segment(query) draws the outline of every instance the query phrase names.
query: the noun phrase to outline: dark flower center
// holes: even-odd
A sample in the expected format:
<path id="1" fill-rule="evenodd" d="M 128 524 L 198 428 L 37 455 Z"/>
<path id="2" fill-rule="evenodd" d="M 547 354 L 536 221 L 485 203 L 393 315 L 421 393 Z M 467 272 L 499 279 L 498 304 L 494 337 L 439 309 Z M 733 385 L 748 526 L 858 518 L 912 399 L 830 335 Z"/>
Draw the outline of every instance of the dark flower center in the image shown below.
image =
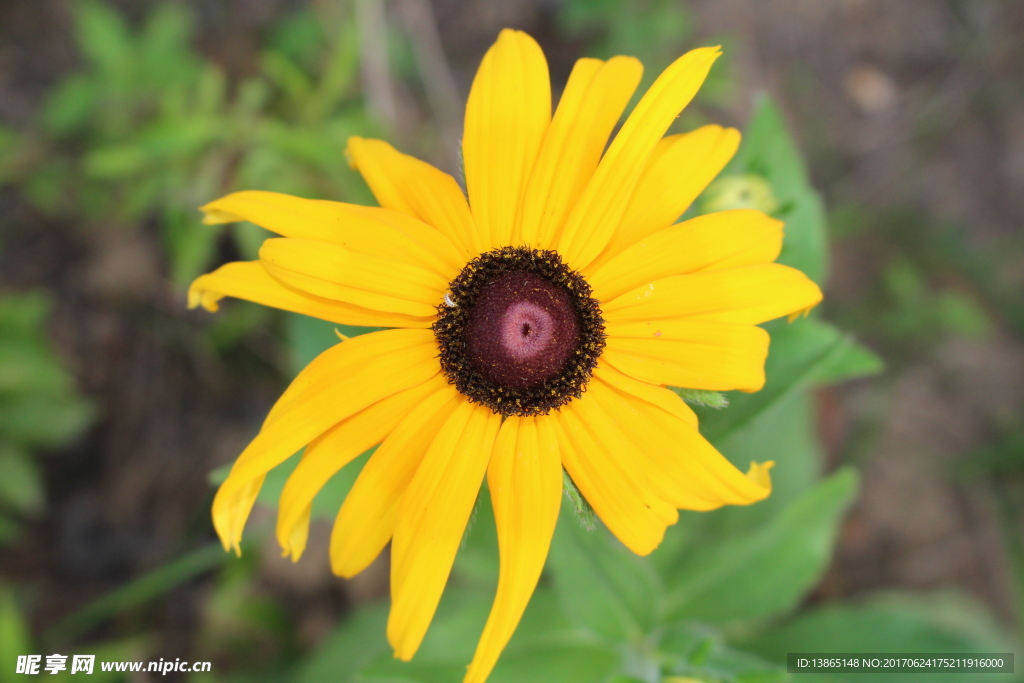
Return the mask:
<path id="1" fill-rule="evenodd" d="M 439 343 L 442 369 L 456 388 L 474 402 L 482 403 L 502 415 L 542 415 L 581 395 L 604 346 L 604 330 L 600 310 L 584 278 L 564 264 L 556 252 L 533 250 L 523 247 L 504 247 L 481 255 L 469 263 L 450 285 L 450 292 L 438 309 L 438 319 L 433 328 Z"/>

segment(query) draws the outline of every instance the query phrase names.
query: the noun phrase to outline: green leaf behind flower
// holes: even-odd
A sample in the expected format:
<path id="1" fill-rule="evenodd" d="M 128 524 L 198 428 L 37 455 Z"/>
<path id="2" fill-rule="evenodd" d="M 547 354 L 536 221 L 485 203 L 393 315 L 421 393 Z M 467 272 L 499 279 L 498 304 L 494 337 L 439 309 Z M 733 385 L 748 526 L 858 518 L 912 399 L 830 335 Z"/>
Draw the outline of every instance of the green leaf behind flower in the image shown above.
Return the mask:
<path id="1" fill-rule="evenodd" d="M 676 567 L 666 579 L 669 589 L 662 607 L 669 619 L 685 618 L 717 622 L 773 616 L 793 608 L 818 579 L 829 561 L 842 515 L 853 500 L 857 490 L 857 475 L 852 469 L 844 469 L 818 484 L 758 528 L 731 536 L 697 554 L 679 558 Z"/>

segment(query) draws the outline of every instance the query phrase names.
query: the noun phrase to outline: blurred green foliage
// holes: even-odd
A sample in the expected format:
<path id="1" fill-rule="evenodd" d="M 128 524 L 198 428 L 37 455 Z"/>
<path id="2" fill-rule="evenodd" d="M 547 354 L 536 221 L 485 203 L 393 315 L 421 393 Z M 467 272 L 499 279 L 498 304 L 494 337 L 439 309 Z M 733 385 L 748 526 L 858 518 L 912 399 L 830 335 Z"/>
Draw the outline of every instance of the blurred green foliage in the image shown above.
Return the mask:
<path id="1" fill-rule="evenodd" d="M 26 196 L 43 212 L 138 229 L 145 221 L 157 221 L 164 241 L 172 279 L 182 288 L 209 265 L 220 230 L 198 223 L 195 208 L 234 189 L 266 189 L 313 197 L 366 199 L 343 157 L 348 136 L 376 129 L 363 108 L 355 84 L 358 48 L 352 21 L 331 21 L 300 11 L 278 28 L 261 54 L 256 74 L 230 86 L 222 68 L 199 57 L 192 46 L 192 18 L 180 4 L 158 4 L 134 33 L 120 14 L 99 1 L 83 0 L 74 4 L 77 43 L 85 61 L 83 70 L 63 80 L 50 95 L 36 129 L 19 136 L 0 136 L 0 145 L 8 150 L 0 164 L 0 181 L 18 183 Z M 247 258 L 254 258 L 263 232 L 248 224 L 235 228 L 236 248 Z"/>
<path id="2" fill-rule="evenodd" d="M 13 294 L 0 294 L 0 548 L 14 541 L 21 532 L 23 522 L 40 514 L 45 506 L 44 484 L 39 459 L 42 453 L 66 444 L 82 433 L 95 414 L 92 405 L 78 394 L 72 378 L 59 361 L 47 338 L 45 326 L 50 309 L 50 300 L 41 293 Z M 14 679 L 16 657 L 30 651 L 31 638 L 14 589 L 0 581 L 0 683 Z"/>
<path id="3" fill-rule="evenodd" d="M 81 433 L 93 416 L 92 406 L 78 395 L 72 378 L 59 362 L 46 336 L 45 325 L 50 308 L 49 298 L 40 293 L 0 295 L 0 474 L 0 544 L 6 543 L 17 532 L 19 519 L 39 513 L 44 506 L 44 494 L 37 453 L 64 445 Z"/>

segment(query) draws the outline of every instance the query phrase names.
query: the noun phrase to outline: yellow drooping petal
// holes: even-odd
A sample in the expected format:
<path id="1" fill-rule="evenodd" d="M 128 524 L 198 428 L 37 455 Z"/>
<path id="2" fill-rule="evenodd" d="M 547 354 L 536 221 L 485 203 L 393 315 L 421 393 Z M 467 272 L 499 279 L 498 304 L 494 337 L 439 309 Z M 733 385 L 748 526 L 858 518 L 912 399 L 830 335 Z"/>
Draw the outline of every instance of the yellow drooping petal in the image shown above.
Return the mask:
<path id="1" fill-rule="evenodd" d="M 698 417 L 679 395 L 667 388 L 636 379 L 622 373 L 608 364 L 606 359 L 600 358 L 592 376 L 601 380 L 625 394 L 662 409 L 696 428 L 698 427 Z"/>
<path id="2" fill-rule="evenodd" d="M 368 309 L 340 301 L 318 297 L 288 286 L 271 276 L 260 261 L 227 263 L 213 272 L 199 277 L 189 286 L 189 308 L 200 306 L 210 311 L 218 311 L 218 301 L 225 296 L 237 298 L 346 325 L 378 327 L 421 328 L 429 327 L 436 316 L 418 317 Z"/>
<path id="3" fill-rule="evenodd" d="M 448 384 L 443 375 L 438 374 L 422 384 L 387 397 L 341 422 L 314 440 L 307 446 L 299 463 L 286 482 L 278 503 L 277 538 L 285 556 L 297 561 L 304 551 L 308 537 L 309 524 L 313 501 L 319 491 L 339 470 L 372 446 L 379 444 L 412 409 L 430 396 L 442 390 Z"/>
<path id="4" fill-rule="evenodd" d="M 777 258 L 782 248 L 783 223 L 757 210 L 740 209 L 704 215 L 666 228 L 645 237 L 606 262 L 587 277 L 598 300 L 606 301 L 648 283 L 665 277 L 707 270 L 720 270 L 750 265 L 771 263 Z"/>
<path id="5" fill-rule="evenodd" d="M 597 263 L 602 263 L 610 257 L 647 236 L 673 224 L 721 171 L 735 154 L 740 142 L 740 134 L 737 130 L 716 125 L 708 125 L 688 133 L 668 136 L 660 141 L 646 164 L 619 225 Z"/>
<path id="6" fill-rule="evenodd" d="M 332 533 L 330 550 L 332 570 L 338 575 L 349 578 L 361 572 L 379 555 L 393 535 L 400 502 L 423 457 L 449 415 L 464 398 L 453 386 L 445 383 L 436 391 L 426 396 L 390 434 L 373 454 L 361 472 L 339 511 Z"/>
<path id="7" fill-rule="evenodd" d="M 638 555 L 647 555 L 660 544 L 667 526 L 678 521 L 678 512 L 658 496 L 644 474 L 633 467 L 629 457 L 620 449 L 622 440 L 611 437 L 605 425 L 595 418 L 589 390 L 581 397 L 549 416 L 556 426 L 563 465 L 579 490 L 612 533 L 628 548 Z M 637 450 L 631 447 L 626 453 Z"/>
<path id="8" fill-rule="evenodd" d="M 466 108 L 463 150 L 467 191 L 475 223 L 485 249 L 510 245 L 517 215 L 520 209 L 527 181 L 551 118 L 551 96 L 547 63 L 542 51 L 533 38 L 520 31 L 505 29 L 485 55 L 473 81 Z"/>
<path id="9" fill-rule="evenodd" d="M 378 255 L 431 270 L 449 280 L 457 274 L 464 263 L 463 253 L 450 239 L 433 227 L 404 213 L 386 208 L 370 207 L 331 201 L 306 199 L 279 193 L 260 191 L 243 191 L 230 194 L 202 207 L 206 215 L 204 222 L 214 224 L 246 220 L 286 237 L 331 242 L 354 252 Z"/>
<path id="10" fill-rule="evenodd" d="M 588 401 L 584 409 L 588 416 L 588 424 L 594 425 L 596 437 L 603 442 L 613 445 L 615 452 L 635 470 L 634 476 L 648 487 L 651 493 L 675 508 L 699 510 L 712 509 L 718 505 L 704 497 L 696 487 L 682 488 L 662 470 L 659 454 L 650 452 L 651 445 L 659 441 L 657 436 L 637 434 L 637 429 L 645 425 L 636 416 L 637 408 L 644 405 L 643 401 L 624 399 L 624 395 L 605 383 L 595 379 L 588 387 Z M 684 457 L 677 453 L 674 457 Z"/>
<path id="11" fill-rule="evenodd" d="M 391 577 L 392 605 L 386 633 L 398 659 L 408 660 L 415 654 L 435 612 L 482 482 L 502 418 L 485 406 L 463 402 L 457 406 L 432 443 L 403 497 L 393 538 Z"/>
<path id="12" fill-rule="evenodd" d="M 603 357 L 608 363 L 627 375 L 646 382 L 697 389 L 720 391 L 733 390 L 758 391 L 765 383 L 764 365 L 768 354 L 769 334 L 760 327 L 685 318 L 610 324 L 606 326 L 607 339 Z"/>
<path id="13" fill-rule="evenodd" d="M 340 301 L 370 309 L 418 317 L 429 317 L 442 300 L 448 284 L 441 276 L 417 266 L 392 260 L 384 256 L 354 252 L 336 244 L 311 240 L 291 238 L 275 238 L 266 240 L 260 249 L 260 260 L 271 275 L 292 287 L 315 296 Z"/>
<path id="14" fill-rule="evenodd" d="M 543 142 L 528 183 L 522 211 L 519 216 L 516 242 L 533 248 L 550 249 L 554 247 L 566 215 L 576 202 L 597 166 L 608 139 L 641 78 L 643 67 L 636 58 L 619 56 L 604 62 L 593 59 L 580 59 L 575 64 Z"/>
<path id="15" fill-rule="evenodd" d="M 608 323 L 657 320 L 667 318 L 689 317 L 735 324 L 757 324 L 816 306 L 823 296 L 817 285 L 801 272 L 783 265 L 773 263 L 721 270 L 709 270 L 686 275 L 666 277 L 630 291 L 602 305 L 602 311 Z"/>
<path id="16" fill-rule="evenodd" d="M 661 74 L 637 105 L 615 138 L 567 219 L 558 243 L 558 251 L 570 266 L 579 271 L 587 267 L 607 245 L 622 218 L 638 180 L 652 152 L 672 122 L 695 95 L 719 53 L 718 48 L 700 48 L 689 52 L 678 59 Z"/>
<path id="17" fill-rule="evenodd" d="M 399 211 L 415 217 L 440 231 L 459 247 L 467 259 L 483 251 L 465 195 L 452 176 L 414 157 L 400 153 L 388 143 L 380 140 L 350 137 L 347 150 L 352 166 L 361 173 L 382 207 Z"/>
<path id="18" fill-rule="evenodd" d="M 542 417 L 510 417 L 503 423 L 496 440 L 488 471 L 488 483 L 495 516 L 500 556 L 500 574 L 495 601 L 463 683 L 484 683 L 519 622 L 541 575 L 556 525 L 562 492 L 562 474 L 557 441 L 549 421 Z"/>
<path id="19" fill-rule="evenodd" d="M 225 547 L 238 551 L 244 525 L 266 473 L 339 422 L 377 402 L 400 391 L 423 383 L 439 372 L 436 341 L 431 330 L 388 330 L 363 335 L 337 345 L 322 353 L 299 374 L 275 405 L 259 433 L 235 462 L 228 477 L 221 485 L 214 500 L 212 514 L 215 527 Z"/>
<path id="20" fill-rule="evenodd" d="M 763 499 L 770 494 L 771 486 L 767 473 L 770 463 L 758 466 L 752 465 L 750 473 L 745 476 L 700 435 L 695 427 L 660 409 L 649 405 L 598 380 L 592 383 L 587 392 L 596 406 L 594 422 L 603 421 L 611 429 L 616 426 L 636 445 L 630 461 L 643 475 L 656 492 L 676 507 L 683 509 L 706 510 L 726 505 L 746 505 Z"/>

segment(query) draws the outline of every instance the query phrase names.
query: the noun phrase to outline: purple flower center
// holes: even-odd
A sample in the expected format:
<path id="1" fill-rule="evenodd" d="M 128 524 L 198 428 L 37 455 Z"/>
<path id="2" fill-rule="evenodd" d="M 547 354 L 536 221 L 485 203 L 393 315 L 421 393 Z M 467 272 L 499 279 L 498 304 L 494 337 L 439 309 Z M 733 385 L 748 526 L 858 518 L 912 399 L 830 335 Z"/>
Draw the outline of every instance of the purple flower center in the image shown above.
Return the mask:
<path id="1" fill-rule="evenodd" d="M 482 288 L 469 319 L 466 331 L 467 354 L 474 367 L 488 380 L 515 389 L 524 389 L 535 386 L 559 373 L 571 355 L 579 339 L 577 316 L 567 292 L 538 275 L 522 271 L 513 271 L 502 275 Z"/>
<path id="2" fill-rule="evenodd" d="M 501 415 L 538 415 L 547 413 L 582 395 L 604 346 L 604 327 L 598 302 L 591 297 L 591 289 L 583 277 L 563 263 L 557 252 L 517 247 L 502 247 L 480 255 L 468 263 L 452 283 L 438 309 L 438 317 L 432 327 L 438 342 L 441 368 L 451 383 L 471 401 L 485 405 Z"/>

